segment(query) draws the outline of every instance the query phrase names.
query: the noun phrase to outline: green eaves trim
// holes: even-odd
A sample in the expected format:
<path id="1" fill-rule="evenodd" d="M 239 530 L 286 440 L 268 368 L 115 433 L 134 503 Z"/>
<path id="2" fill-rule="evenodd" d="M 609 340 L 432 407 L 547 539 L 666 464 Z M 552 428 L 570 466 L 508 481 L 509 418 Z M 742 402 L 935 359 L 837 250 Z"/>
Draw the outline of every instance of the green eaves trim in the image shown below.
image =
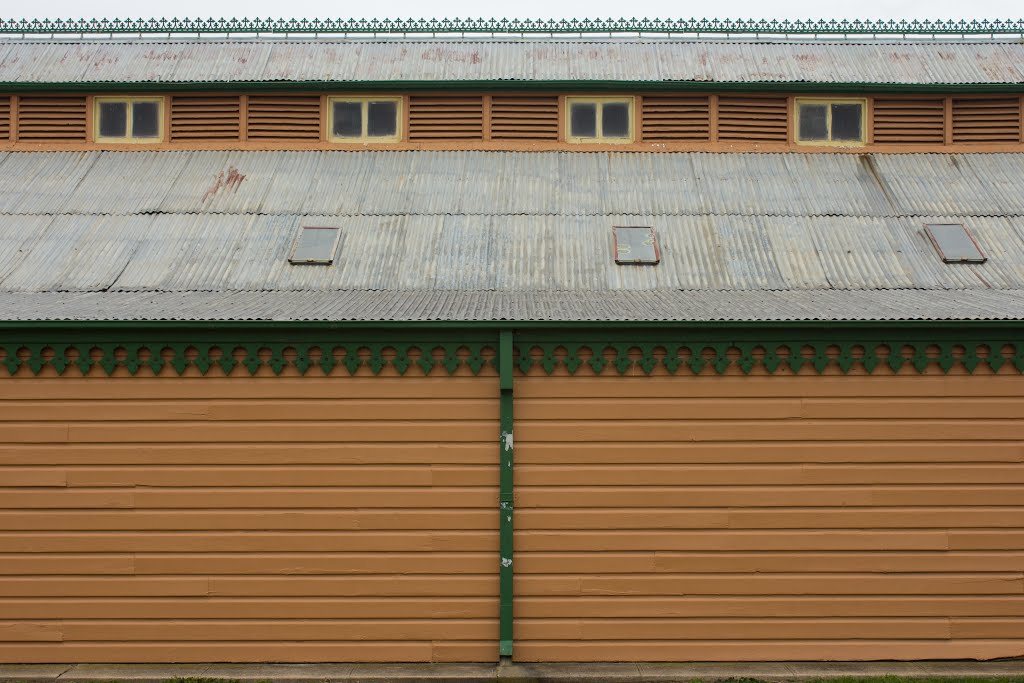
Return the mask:
<path id="1" fill-rule="evenodd" d="M 253 376 L 266 366 L 278 376 L 289 366 L 304 374 L 315 365 L 328 375 L 337 367 L 343 367 L 351 376 L 367 367 L 375 376 L 388 367 L 403 375 L 415 365 L 426 374 L 436 371 L 453 374 L 465 366 L 475 375 L 488 366 L 496 366 L 494 345 L 478 342 L 456 342 L 425 339 L 418 342 L 346 341 L 304 338 L 302 342 L 290 343 L 278 341 L 256 342 L 240 342 L 229 339 L 188 342 L 155 339 L 95 342 L 91 340 L 56 339 L 52 341 L 23 343 L 16 340 L 0 340 L 0 362 L 12 375 L 25 365 L 36 375 L 49 366 L 62 375 L 69 366 L 76 366 L 84 375 L 98 365 L 108 376 L 121 367 L 133 375 L 143 368 L 149 368 L 156 375 L 169 365 L 179 376 L 194 367 L 204 376 L 216 365 L 227 375 L 241 367 Z"/>
<path id="2" fill-rule="evenodd" d="M 27 34 L 54 33 L 258 33 L 280 34 L 337 33 L 362 34 L 507 33 L 575 34 L 584 33 L 668 33 L 765 34 L 896 35 L 974 35 L 1024 33 L 1024 20 L 912 20 L 843 20 L 791 21 L 787 20 L 651 19 L 624 18 L 614 19 L 457 19 L 258 19 L 153 19 L 0 20 L 0 33 Z"/>
<path id="3" fill-rule="evenodd" d="M 524 374 L 538 368 L 549 375 L 563 369 L 574 375 L 583 368 L 597 375 L 611 368 L 620 375 L 638 375 L 666 371 L 670 374 L 687 374 L 767 371 L 772 374 L 784 367 L 796 373 L 808 366 L 820 374 L 836 368 L 843 373 L 864 370 L 870 373 L 886 364 L 894 373 L 910 368 L 920 373 L 937 369 L 947 372 L 959 366 L 971 373 L 983 366 L 997 373 L 1006 365 L 1024 373 L 1024 335 L 962 333 L 958 335 L 924 334 L 893 330 L 886 334 L 862 332 L 810 335 L 748 334 L 729 339 L 719 336 L 663 330 L 656 333 L 592 333 L 584 336 L 518 332 L 512 348 L 511 330 L 503 330 L 490 341 L 433 340 L 425 336 L 419 342 L 375 337 L 341 339 L 300 334 L 291 341 L 240 341 L 230 337 L 170 341 L 159 337 L 128 337 L 121 341 L 102 341 L 86 336 L 30 340 L 6 334 L 0 335 L 0 363 L 13 375 L 26 366 L 35 375 L 50 367 L 59 375 L 75 365 L 84 375 L 99 366 L 108 376 L 122 367 L 133 375 L 144 367 L 158 374 L 170 366 L 179 376 L 194 368 L 204 375 L 217 366 L 227 375 L 243 369 L 253 376 L 267 368 L 279 376 L 289 366 L 303 375 L 315 367 L 327 375 L 341 367 L 351 376 L 367 368 L 375 376 L 388 367 L 404 375 L 415 365 L 425 374 L 442 373 L 453 374 L 466 367 L 475 375 L 487 368 L 501 370 L 502 388 L 511 390 L 509 368 L 514 367 Z"/>
<path id="4" fill-rule="evenodd" d="M 566 92 L 620 91 L 781 92 L 862 94 L 867 93 L 1024 93 L 1024 83 L 911 84 L 856 82 L 835 83 L 762 81 L 758 82 L 587 80 L 557 81 L 494 80 L 461 80 L 457 81 L 305 81 L 127 82 L 0 82 L 0 90 L 12 93 L 54 91 L 116 92 L 120 93 L 166 91 L 242 91 L 255 93 L 304 90 L 309 91 L 386 91 L 417 92 L 450 91 L 550 91 Z"/>
<path id="5" fill-rule="evenodd" d="M 501 329 L 532 330 L 533 334 L 566 337 L 566 330 L 584 330 L 589 337 L 606 336 L 609 330 L 625 331 L 628 335 L 642 330 L 645 337 L 652 331 L 683 335 L 695 331 L 706 337 L 753 339 L 773 336 L 765 331 L 784 331 L 784 337 L 807 336 L 847 339 L 867 331 L 912 335 L 916 339 L 947 339 L 951 336 L 979 336 L 979 332 L 1000 330 L 999 334 L 1024 338 L 1024 320 L 954 320 L 893 319 L 889 320 L 772 321 L 562 320 L 362 321 L 201 320 L 50 320 L 0 321 L 0 336 L 28 338 L 67 336 L 114 340 L 128 336 L 185 340 L 232 337 L 248 340 L 289 339 L 327 333 L 343 338 L 355 331 L 363 338 L 386 338 L 390 341 L 435 338 L 441 330 L 448 340 L 494 340 Z"/>

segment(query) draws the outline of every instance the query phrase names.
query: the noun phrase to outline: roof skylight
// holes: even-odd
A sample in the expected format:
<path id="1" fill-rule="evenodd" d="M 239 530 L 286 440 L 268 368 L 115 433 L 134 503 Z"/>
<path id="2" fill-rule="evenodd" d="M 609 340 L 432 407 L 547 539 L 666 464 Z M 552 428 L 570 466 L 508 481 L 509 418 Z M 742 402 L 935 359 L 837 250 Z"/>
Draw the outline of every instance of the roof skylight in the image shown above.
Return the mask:
<path id="1" fill-rule="evenodd" d="M 925 230 L 944 262 L 949 263 L 984 263 L 987 259 L 969 231 L 961 224 L 925 224 Z"/>
<path id="2" fill-rule="evenodd" d="M 616 264 L 647 265 L 657 265 L 660 261 L 660 251 L 653 228 L 645 226 L 614 226 L 615 248 L 615 260 Z"/>
<path id="3" fill-rule="evenodd" d="M 341 231 L 335 227 L 302 226 L 294 244 L 289 262 L 298 265 L 329 265 L 333 262 Z"/>

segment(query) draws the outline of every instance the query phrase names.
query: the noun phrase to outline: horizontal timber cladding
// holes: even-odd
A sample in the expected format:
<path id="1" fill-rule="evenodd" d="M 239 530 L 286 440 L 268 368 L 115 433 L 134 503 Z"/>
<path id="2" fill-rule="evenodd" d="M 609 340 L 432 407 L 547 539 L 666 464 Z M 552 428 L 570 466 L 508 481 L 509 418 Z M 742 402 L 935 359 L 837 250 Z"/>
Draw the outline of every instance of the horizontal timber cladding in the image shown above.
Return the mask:
<path id="1" fill-rule="evenodd" d="M 875 97 L 873 103 L 873 127 L 874 141 L 879 144 L 915 145 L 920 144 L 942 144 L 945 139 L 945 129 L 946 107 L 944 98 Z"/>
<path id="2" fill-rule="evenodd" d="M 422 336 L 416 341 L 306 339 L 302 342 L 196 339 L 97 341 L 0 337 L 0 662 L 127 661 L 494 661 L 499 633 L 499 366 L 515 368 L 515 658 L 522 661 L 1002 658 L 1022 651 L 1024 608 L 1024 347 L 1017 334 L 953 332 L 816 339 L 742 333 L 738 342 L 610 331 L 600 344 L 523 330 L 516 339 L 517 353 L 499 357 L 494 333 Z"/>
<path id="3" fill-rule="evenodd" d="M 718 97 L 718 112 L 717 127 L 719 141 L 744 141 L 785 143 L 790 139 L 789 130 L 790 108 L 786 97 L 771 97 L 737 96 L 730 95 Z"/>
<path id="4" fill-rule="evenodd" d="M 380 143 L 332 141 L 327 134 L 328 99 L 346 93 L 294 92 L 194 92 L 164 94 L 167 139 L 143 145 L 148 149 L 389 149 L 586 150 L 609 149 L 605 144 L 567 142 L 565 127 L 565 94 L 534 92 L 401 93 L 392 90 L 380 96 L 402 98 L 400 140 Z M 1024 129 L 1021 124 L 1023 96 L 1017 93 L 981 95 L 862 94 L 853 91 L 840 96 L 800 94 L 799 98 L 861 100 L 867 105 L 865 144 L 815 146 L 794 141 L 795 95 L 733 92 L 719 94 L 684 92 L 635 93 L 600 92 L 596 97 L 627 96 L 635 98 L 635 141 L 614 146 L 616 151 L 810 151 L 845 152 L 878 151 L 1024 151 Z M 91 115 L 95 95 L 48 94 L 0 95 L 0 148 L 52 149 L 123 148 L 123 143 L 94 141 Z"/>
<path id="5" fill-rule="evenodd" d="M 491 138 L 495 140 L 512 140 L 523 139 L 557 141 L 559 137 L 559 101 L 557 95 L 515 96 L 504 96 L 496 95 L 491 97 L 490 122 Z"/>
<path id="6" fill-rule="evenodd" d="M 247 108 L 246 133 L 249 139 L 284 140 L 308 140 L 317 141 L 321 139 L 321 98 L 316 95 L 295 96 L 261 95 L 251 95 L 247 98 Z"/>
<path id="7" fill-rule="evenodd" d="M 938 366 L 876 365 L 870 375 L 860 363 L 843 375 L 834 363 L 819 377 L 811 366 L 777 368 L 773 377 L 760 365 L 746 375 L 733 363 L 721 375 L 713 365 L 670 369 L 662 360 L 643 368 L 646 348 L 636 343 L 630 364 L 615 365 L 622 353 L 609 351 L 599 369 L 554 345 L 538 343 L 516 384 L 515 658 L 520 661 L 819 660 L 1017 657 L 1024 648 L 1024 383 L 1017 366 L 978 367 L 972 377 L 960 363 L 947 374 Z"/>
<path id="8" fill-rule="evenodd" d="M 239 140 L 241 125 L 241 98 L 237 95 L 197 95 L 175 95 L 170 100 L 170 140 L 175 141 L 200 141 Z"/>
<path id="9" fill-rule="evenodd" d="M 711 122 L 710 95 L 667 95 L 663 96 L 649 95 L 642 98 L 641 121 L 641 133 L 643 141 L 667 141 L 682 140 L 705 141 L 710 139 Z"/>
<path id="10" fill-rule="evenodd" d="M 29 141 L 83 142 L 87 141 L 87 100 L 85 96 L 40 95 L 42 96 L 22 96 L 17 99 L 17 125 L 18 139 Z"/>
<path id="11" fill-rule="evenodd" d="M 488 360 L 475 375 L 469 364 L 470 348 L 422 343 L 435 357 L 398 370 L 397 356 L 372 344 L 351 374 L 342 354 L 332 377 L 299 377 L 294 360 L 276 376 L 270 355 L 253 378 L 242 365 L 232 378 L 201 377 L 194 359 L 180 378 L 171 364 L 160 368 L 162 376 L 107 377 L 99 365 L 86 377 L 0 379 L 0 662 L 373 661 L 494 661 L 498 652 L 497 377 Z M 217 364 L 207 374 L 223 373 Z"/>
<path id="12" fill-rule="evenodd" d="M 0 97 L 0 141 L 9 140 L 11 129 L 11 97 Z"/>
<path id="13" fill-rule="evenodd" d="M 1017 142 L 1021 140 L 1021 116 L 1019 96 L 993 96 L 985 98 L 952 98 L 952 138 L 954 143 L 979 142 Z"/>
<path id="14" fill-rule="evenodd" d="M 484 136 L 484 95 L 448 96 L 414 95 L 409 97 L 408 112 L 408 137 L 410 141 L 439 140 L 482 140 Z"/>

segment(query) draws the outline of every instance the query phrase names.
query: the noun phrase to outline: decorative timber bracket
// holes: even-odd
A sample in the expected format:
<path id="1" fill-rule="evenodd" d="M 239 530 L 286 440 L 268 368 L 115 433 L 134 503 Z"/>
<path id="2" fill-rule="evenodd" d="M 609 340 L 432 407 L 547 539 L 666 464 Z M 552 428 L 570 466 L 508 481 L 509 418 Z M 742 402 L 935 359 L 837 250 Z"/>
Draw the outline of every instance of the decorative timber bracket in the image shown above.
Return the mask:
<path id="1" fill-rule="evenodd" d="M 565 335 L 533 335 L 526 331 L 516 338 L 515 350 L 496 347 L 493 341 L 429 340 L 407 342 L 311 340 L 301 342 L 199 341 L 192 342 L 147 340 L 118 342 L 63 339 L 46 340 L 0 338 L 0 364 L 10 375 L 27 370 L 32 374 L 66 375 L 72 367 L 79 373 L 173 373 L 179 375 L 283 374 L 318 375 L 394 372 L 404 376 L 415 366 L 421 374 L 440 373 L 454 374 L 464 367 L 476 376 L 486 368 L 497 370 L 505 382 L 510 368 L 524 374 L 539 369 L 548 375 L 562 369 L 570 374 L 611 372 L 623 375 L 662 373 L 677 375 L 780 372 L 873 373 L 885 367 L 894 372 L 934 373 L 1000 371 L 1010 367 L 1024 373 L 1024 341 L 1018 335 L 945 337 L 932 339 L 928 336 L 840 337 L 833 339 L 695 339 L 688 334 L 662 333 L 598 340 Z M 511 392 L 511 384 L 501 390 Z"/>

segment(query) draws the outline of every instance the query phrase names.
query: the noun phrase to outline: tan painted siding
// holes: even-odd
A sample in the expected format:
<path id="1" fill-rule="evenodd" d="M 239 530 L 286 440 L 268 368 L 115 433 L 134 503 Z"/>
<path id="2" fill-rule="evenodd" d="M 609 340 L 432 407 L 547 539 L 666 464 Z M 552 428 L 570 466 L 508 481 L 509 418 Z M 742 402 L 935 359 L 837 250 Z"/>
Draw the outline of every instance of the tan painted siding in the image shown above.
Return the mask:
<path id="1" fill-rule="evenodd" d="M 0 662 L 373 661 L 493 661 L 497 655 L 497 468 L 494 445 L 498 428 L 497 382 L 494 377 L 388 378 L 4 379 L 0 390 Z"/>
<path id="2" fill-rule="evenodd" d="M 734 377 L 525 377 L 516 385 L 516 658 L 520 660 L 772 660 L 987 658 L 1024 655 L 1024 379 L 1014 376 Z"/>
<path id="3" fill-rule="evenodd" d="M 267 94 L 199 90 L 165 95 L 165 141 L 143 144 L 146 150 L 204 149 L 301 150 L 316 149 L 562 151 L 609 150 L 607 143 L 576 143 L 565 140 L 565 95 L 635 97 L 634 142 L 614 145 L 614 151 L 683 152 L 768 152 L 883 153 L 1020 152 L 1024 147 L 1021 98 L 1015 95 L 869 95 L 855 91 L 833 94 L 781 92 L 771 95 L 755 92 L 712 93 L 631 91 L 550 93 L 489 91 L 442 94 L 382 92 L 378 96 L 401 98 L 404 102 L 399 123 L 402 139 L 392 142 L 332 141 L 326 134 L 329 96 L 367 96 L 367 92 L 286 92 Z M 125 149 L 123 142 L 96 141 L 92 129 L 95 95 L 73 95 L 59 91 L 23 96 L 0 92 L 0 150 L 38 150 Z M 864 100 L 866 144 L 847 145 L 799 143 L 795 140 L 795 98 Z M 110 95 L 138 95 L 139 90 Z"/>

